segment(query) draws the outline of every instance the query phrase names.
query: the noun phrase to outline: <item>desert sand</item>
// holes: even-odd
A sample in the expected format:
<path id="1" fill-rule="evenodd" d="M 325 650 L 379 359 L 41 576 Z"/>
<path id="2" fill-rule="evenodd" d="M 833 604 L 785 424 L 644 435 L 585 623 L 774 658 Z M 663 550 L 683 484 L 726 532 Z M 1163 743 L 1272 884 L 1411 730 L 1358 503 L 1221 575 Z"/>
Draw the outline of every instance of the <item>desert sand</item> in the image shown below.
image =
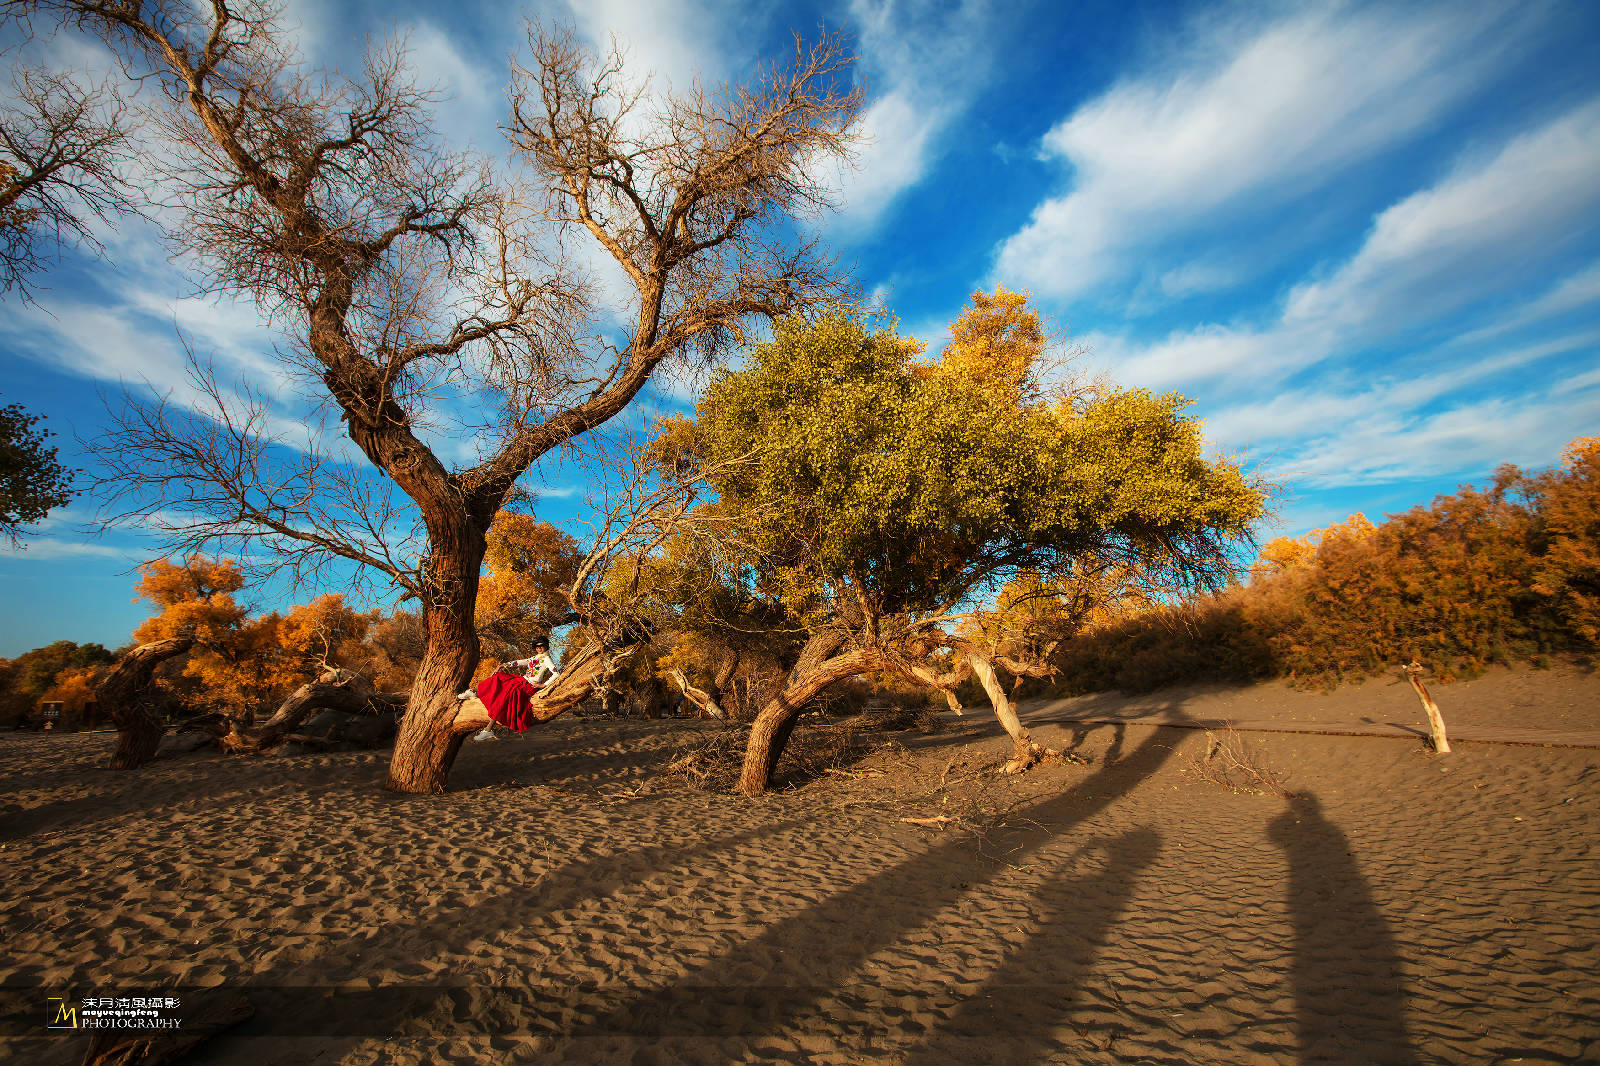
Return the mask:
<path id="1" fill-rule="evenodd" d="M 446 796 L 410 799 L 380 789 L 385 752 L 265 756 L 172 755 L 136 773 L 101 771 L 112 735 L 0 735 L 0 980 L 6 1004 L 2 1054 L 22 1062 L 80 1061 L 87 1036 L 45 1029 L 47 996 L 134 996 L 169 989 L 194 1006 L 224 992 L 248 995 L 255 1015 L 193 1051 L 192 1063 L 720 1062 L 1564 1062 L 1600 1060 L 1600 688 L 1592 675 L 1566 670 L 1505 672 L 1434 690 L 1457 744 L 1448 757 L 1421 748 L 1421 713 L 1409 689 L 1380 680 L 1322 696 L 1275 685 L 1055 701 L 1025 708 L 1037 738 L 1074 756 L 1011 779 L 992 774 L 1010 747 L 991 717 L 973 710 L 935 734 L 895 733 L 896 746 L 754 801 L 661 780 L 672 749 L 708 725 L 563 718 L 516 738 L 465 745 Z M 1295 795 L 1227 791 L 1192 772 L 1207 733 L 1171 722 L 1244 722 L 1243 738 Z"/>

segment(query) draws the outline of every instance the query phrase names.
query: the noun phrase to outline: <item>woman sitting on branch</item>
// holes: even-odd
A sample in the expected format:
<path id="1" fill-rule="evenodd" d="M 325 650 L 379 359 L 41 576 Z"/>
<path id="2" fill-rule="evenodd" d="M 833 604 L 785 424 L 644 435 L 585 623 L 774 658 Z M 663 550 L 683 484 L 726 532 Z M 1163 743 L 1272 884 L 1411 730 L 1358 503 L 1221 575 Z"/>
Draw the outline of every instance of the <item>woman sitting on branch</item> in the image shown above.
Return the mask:
<path id="1" fill-rule="evenodd" d="M 551 657 L 549 641 L 540 637 L 533 643 L 533 656 L 506 663 L 479 683 L 475 690 L 469 690 L 459 694 L 458 698 L 464 700 L 476 696 L 484 705 L 492 722 L 473 736 L 474 741 L 495 739 L 493 725 L 498 724 L 519 733 L 525 731 L 531 723 L 530 700 L 533 694 L 554 681 L 559 669 Z"/>

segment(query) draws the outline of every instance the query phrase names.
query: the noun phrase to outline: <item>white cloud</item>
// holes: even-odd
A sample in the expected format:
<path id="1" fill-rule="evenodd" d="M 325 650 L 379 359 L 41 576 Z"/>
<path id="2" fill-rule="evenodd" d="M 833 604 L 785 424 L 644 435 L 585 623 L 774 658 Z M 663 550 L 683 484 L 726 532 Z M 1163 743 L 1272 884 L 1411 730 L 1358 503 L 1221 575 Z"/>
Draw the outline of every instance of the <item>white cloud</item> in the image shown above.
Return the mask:
<path id="1" fill-rule="evenodd" d="M 1487 380 L 1504 380 L 1509 372 L 1526 369 L 1540 361 L 1590 351 L 1600 358 L 1600 330 L 1588 330 L 1446 366 L 1430 373 L 1404 375 L 1391 372 L 1364 380 L 1359 387 L 1341 389 L 1336 381 L 1299 389 L 1275 392 L 1263 398 L 1227 406 L 1206 415 L 1207 437 L 1222 446 L 1232 448 L 1271 443 L 1283 446 L 1313 435 L 1342 432 L 1346 426 L 1379 421 L 1397 424 L 1445 398 L 1474 390 Z M 1485 427 L 1486 446 L 1506 448 L 1513 446 Z M 1571 418 L 1558 420 L 1561 426 L 1571 426 Z M 1568 383 L 1568 388 L 1576 392 L 1580 387 Z"/>
<path id="2" fill-rule="evenodd" d="M 1222 43 L 1222 63 L 1196 62 L 1124 81 L 1053 128 L 1042 142 L 1045 154 L 1071 168 L 1073 189 L 1036 206 L 1029 224 L 1000 245 L 996 273 L 1000 279 L 1055 298 L 1076 295 L 1129 272 L 1135 254 L 1221 218 L 1233 210 L 1286 201 L 1335 179 L 1342 168 L 1395 145 L 1481 86 L 1485 70 L 1498 64 L 1520 36 L 1495 7 L 1442 5 L 1423 10 L 1400 6 L 1352 12 L 1336 5 L 1302 13 L 1264 27 L 1234 27 L 1235 40 Z"/>
<path id="3" fill-rule="evenodd" d="M 142 560 L 146 555 L 132 549 L 116 547 L 95 541 L 79 540 L 66 540 L 54 537 L 25 538 L 16 547 L 0 539 L 0 558 L 37 561 L 73 558 L 108 558 L 130 563 Z"/>
<path id="4" fill-rule="evenodd" d="M 1375 322 L 1390 330 L 1398 324 L 1444 314 L 1503 289 L 1530 267 L 1542 266 L 1574 237 L 1596 228 L 1593 220 L 1600 207 L 1600 103 L 1599 99 L 1510 142 L 1489 163 L 1465 167 L 1433 187 L 1409 197 L 1382 212 L 1359 253 L 1326 280 L 1301 286 L 1292 293 L 1285 312 L 1286 322 L 1317 321 L 1353 328 Z M 1555 297 L 1558 301 L 1593 293 L 1595 278 L 1578 278 L 1577 287 Z"/>
<path id="5" fill-rule="evenodd" d="M 636 85 L 648 74 L 656 90 L 687 89 L 697 76 L 711 86 L 731 76 L 732 57 L 752 58 L 741 44 L 756 21 L 747 8 L 728 0 L 695 3 L 688 0 L 564 0 L 565 9 L 581 34 L 594 48 L 607 49 L 613 36 L 626 51 L 628 60 L 625 72 Z"/>
<path id="6" fill-rule="evenodd" d="M 863 141 L 848 166 L 840 166 L 828 183 L 841 208 L 829 222 L 829 230 L 838 236 L 865 236 L 887 208 L 903 192 L 916 185 L 927 171 L 932 143 L 947 124 L 955 109 L 944 105 L 920 106 L 910 91 L 901 87 L 875 100 L 864 113 L 862 127 Z"/>
<path id="7" fill-rule="evenodd" d="M 872 99 L 863 117 L 863 141 L 850 168 L 836 168 L 826 181 L 841 202 L 841 210 L 825 224 L 831 238 L 848 242 L 867 238 L 897 198 L 920 183 L 937 161 L 940 140 L 967 108 L 988 74 L 991 58 L 985 31 L 992 13 L 986 0 L 968 0 L 953 6 L 922 0 L 850 0 L 848 29 L 854 31 Z"/>
<path id="8" fill-rule="evenodd" d="M 1293 367 L 1321 357 L 1328 349 L 1307 335 L 1293 335 L 1288 330 L 1261 330 L 1210 324 L 1174 332 L 1152 344 L 1135 344 L 1116 336 L 1093 332 L 1082 338 L 1095 365 L 1108 371 L 1118 383 L 1161 391 L 1211 380 L 1242 375 L 1280 377 Z"/>
<path id="9" fill-rule="evenodd" d="M 429 21 L 421 21 L 408 28 L 404 36 L 408 47 L 410 67 L 420 85 L 436 89 L 442 95 L 435 108 L 439 129 L 447 135 L 452 145 L 464 148 L 469 142 L 480 151 L 492 151 L 501 143 L 498 128 L 504 106 L 502 87 L 508 71 L 495 55 L 495 62 L 485 63 L 482 58 L 468 62 L 446 31 Z"/>
<path id="10" fill-rule="evenodd" d="M 1488 469 L 1503 462 L 1537 467 L 1553 463 L 1573 435 L 1572 425 L 1600 421 L 1600 389 L 1573 390 L 1565 385 L 1545 396 L 1532 398 L 1495 396 L 1433 412 L 1396 411 L 1378 413 L 1341 426 L 1337 432 L 1308 441 L 1285 459 L 1282 467 L 1293 472 L 1296 481 L 1308 487 L 1354 484 L 1428 477 Z"/>
<path id="11" fill-rule="evenodd" d="M 1153 344 L 1135 344 L 1114 336 L 1096 335 L 1087 339 L 1098 360 L 1125 383 L 1160 389 L 1226 379 L 1260 387 L 1280 381 L 1325 360 L 1355 351 L 1515 289 L 1551 270 L 1567 250 L 1567 238 L 1595 230 L 1600 192 L 1600 101 L 1594 101 L 1511 140 L 1495 155 L 1458 168 L 1436 185 L 1406 198 L 1379 214 L 1361 248 L 1323 280 L 1303 283 L 1291 292 L 1279 320 L 1264 326 L 1206 324 L 1175 332 Z M 1594 304 L 1600 293 L 1600 266 L 1590 266 L 1505 314 L 1490 327 L 1457 333 L 1454 344 L 1475 343 Z"/>

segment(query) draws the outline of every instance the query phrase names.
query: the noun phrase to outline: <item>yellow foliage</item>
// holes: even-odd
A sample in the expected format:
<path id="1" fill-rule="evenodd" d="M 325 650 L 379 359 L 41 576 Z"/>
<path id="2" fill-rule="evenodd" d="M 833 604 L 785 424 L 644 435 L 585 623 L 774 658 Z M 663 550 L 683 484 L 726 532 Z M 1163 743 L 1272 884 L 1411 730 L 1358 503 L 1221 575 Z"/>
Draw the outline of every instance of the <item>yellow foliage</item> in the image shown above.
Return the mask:
<path id="1" fill-rule="evenodd" d="M 951 340 L 944 350 L 940 367 L 942 372 L 964 377 L 999 395 L 1013 397 L 1019 403 L 1025 400 L 1024 392 L 1032 381 L 1047 342 L 1046 334 L 1038 314 L 1026 305 L 1030 294 L 1010 292 L 998 286 L 994 294 L 974 292 L 971 306 L 951 325 Z"/>
<path id="2" fill-rule="evenodd" d="M 137 627 L 133 637 L 141 643 L 175 637 L 190 637 L 197 645 L 184 660 L 178 680 L 188 703 L 247 720 L 257 711 L 271 709 L 298 686 L 315 677 L 324 666 L 347 665 L 361 654 L 360 643 L 372 618 L 349 609 L 340 595 L 324 595 L 307 604 L 294 607 L 286 617 L 273 613 L 253 619 L 232 595 L 244 586 L 243 576 L 235 562 L 191 555 L 180 565 L 163 560 L 143 566 L 136 590 L 163 610 Z"/>
<path id="3" fill-rule="evenodd" d="M 1600 437 L 1585 437 L 1573 440 L 1563 452 L 1563 467 L 1568 471 L 1577 472 L 1580 467 L 1587 466 L 1600 469 Z"/>
<path id="4" fill-rule="evenodd" d="M 1370 537 L 1378 528 L 1362 513 L 1358 512 L 1348 517 L 1345 522 L 1333 524 L 1323 529 L 1313 529 L 1301 537 L 1278 537 L 1264 545 L 1251 570 L 1252 579 L 1258 581 L 1280 575 L 1304 570 L 1316 560 L 1323 545 L 1335 543 L 1358 543 Z"/>
<path id="5" fill-rule="evenodd" d="M 133 634 L 135 641 L 145 643 L 175 637 L 188 637 L 201 642 L 223 642 L 244 622 L 246 614 L 231 595 L 244 585 L 243 575 L 231 560 L 211 560 L 199 555 L 190 555 L 181 566 L 162 559 L 140 567 L 141 579 L 135 586 L 136 592 L 164 610 L 140 625 Z"/>
<path id="6" fill-rule="evenodd" d="M 278 623 L 275 641 L 279 653 L 303 673 L 313 673 L 326 666 L 339 666 L 361 654 L 360 645 L 377 613 L 360 614 L 347 607 L 340 594 L 324 594 L 307 604 L 297 605 Z"/>
<path id="7" fill-rule="evenodd" d="M 94 719 L 86 713 L 94 703 L 97 686 L 105 671 L 105 667 L 81 667 L 65 670 L 58 674 L 53 685 L 42 694 L 41 701 L 58 701 L 63 704 L 62 711 L 65 718 L 88 724 Z"/>
<path id="8" fill-rule="evenodd" d="M 582 554 L 576 541 L 551 524 L 524 513 L 500 511 L 488 531 L 484 574 L 480 580 L 476 609 L 477 626 L 490 651 L 506 661 L 529 654 L 528 644 L 536 637 L 548 635 L 550 620 L 564 614 L 569 608 L 562 589 L 574 579 Z"/>

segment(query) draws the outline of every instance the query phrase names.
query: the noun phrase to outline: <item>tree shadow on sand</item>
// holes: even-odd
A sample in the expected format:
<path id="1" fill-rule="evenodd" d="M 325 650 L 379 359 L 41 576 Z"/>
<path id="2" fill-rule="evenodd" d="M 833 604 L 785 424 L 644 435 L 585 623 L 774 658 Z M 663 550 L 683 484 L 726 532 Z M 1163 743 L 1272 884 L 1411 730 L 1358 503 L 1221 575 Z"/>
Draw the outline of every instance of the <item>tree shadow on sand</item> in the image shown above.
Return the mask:
<path id="1" fill-rule="evenodd" d="M 824 1022 L 841 1041 L 883 1029 L 883 1017 L 902 1012 L 925 1017 L 931 1012 L 954 1019 L 962 1035 L 982 1018 L 962 1014 L 965 996 L 925 989 L 886 989 L 849 983 L 868 957 L 909 937 L 965 898 L 976 896 L 1007 867 L 1024 864 L 1066 832 L 1101 812 L 1158 770 L 1171 757 L 1171 737 L 1155 732 L 1124 757 L 1105 764 L 1071 789 L 1015 813 L 1009 825 L 987 835 L 984 852 L 1004 861 L 982 858 L 967 839 L 953 839 L 847 887 L 827 898 L 771 923 L 763 933 L 698 966 L 669 988 L 637 991 L 615 999 L 594 1021 L 567 1029 L 567 1036 L 738 1037 L 754 1043 Z M 1131 892 L 1133 879 L 1153 860 L 1159 842 L 1152 832 L 1141 829 L 1102 846 L 1107 861 L 1103 872 L 1045 888 L 1052 916 L 1069 912 L 1078 889 L 1086 888 L 1102 898 L 1034 952 L 1025 946 L 1002 963 L 1001 981 L 1021 980 L 1023 974 L 1058 972 L 1050 981 L 1045 1011 L 1060 1016 Z M 1016 1049 L 1021 1054 L 1060 1049 L 1051 1044 Z M 880 1049 L 852 1048 L 870 1056 Z"/>
<path id="2" fill-rule="evenodd" d="M 1388 924 L 1354 858 L 1348 837 L 1324 815 L 1314 795 L 1292 796 L 1287 809 L 1269 824 L 1269 836 L 1285 850 L 1289 868 L 1289 896 L 1295 934 L 1295 952 L 1292 975 L 1299 1040 L 1303 1062 L 1379 1063 L 1409 1066 L 1419 1061 L 1405 1022 L 1405 988 L 1400 955 Z"/>
<path id="3" fill-rule="evenodd" d="M 1043 1061 L 1068 1051 L 1051 1033 L 1067 1017 L 1145 870 L 1155 861 L 1160 849 L 1161 835 L 1146 827 L 1087 844 L 1074 858 L 1100 859 L 1099 868 L 1076 878 L 1057 876 L 1037 892 L 1041 929 L 1020 939 L 983 987 L 946 1016 L 938 1031 L 899 1059 L 908 1064 L 995 1061 Z"/>
<path id="4" fill-rule="evenodd" d="M 830 1028 L 823 1038 L 844 1049 L 855 1039 L 847 1013 L 873 1029 L 883 1013 L 886 994 L 908 993 L 910 1012 L 929 1018 L 927 989 L 877 990 L 848 985 L 870 955 L 919 932 L 945 909 L 977 895 L 1008 867 L 1042 859 L 1053 864 L 1083 858 L 1092 871 L 1045 889 L 1049 914 L 1067 914 L 1084 889 L 1100 900 L 1054 932 L 1035 951 L 1026 945 L 1003 961 L 1001 981 L 1033 980 L 1027 974 L 1054 971 L 1044 1009 L 1060 1015 L 1108 935 L 1139 874 L 1153 859 L 1159 841 L 1146 829 L 1078 850 L 1071 859 L 1050 854 L 1048 847 L 1070 829 L 1094 817 L 1160 769 L 1172 755 L 1170 732 L 1154 731 L 1120 759 L 1110 760 L 1066 791 L 1014 813 L 1009 824 L 988 834 L 982 856 L 968 839 L 951 839 L 848 885 L 818 902 L 800 901 L 793 913 L 768 921 L 760 933 L 712 955 L 664 942 L 656 947 L 682 975 L 664 987 L 578 985 L 563 975 L 529 973 L 526 985 L 490 989 L 423 987 L 389 990 L 362 1009 L 381 1007 L 385 1032 L 399 1038 L 416 1023 L 435 1031 L 444 1009 L 460 1035 L 495 1033 L 545 1037 L 556 1041 L 555 1057 L 582 1047 L 586 1038 L 737 1038 L 751 1046 L 820 1024 Z M 640 849 L 621 856 L 559 868 L 535 888 L 521 886 L 471 906 L 421 915 L 351 939 L 318 959 L 298 961 L 257 973 L 247 989 L 259 1008 L 256 1019 L 208 1049 L 203 1061 L 223 1061 L 288 1021 L 299 1033 L 338 1037 L 338 1025 L 324 1026 L 294 1005 L 305 989 L 272 987 L 305 982 L 308 974 L 344 972 L 386 945 L 415 945 L 420 961 L 460 953 L 476 941 L 537 922 L 539 915 L 605 895 L 651 870 L 706 860 L 806 820 L 761 823 L 747 831 Z M 982 1018 L 962 1013 L 962 996 L 949 996 L 938 1014 L 953 1017 L 959 1033 Z M 783 893 L 782 862 L 766 887 Z"/>

